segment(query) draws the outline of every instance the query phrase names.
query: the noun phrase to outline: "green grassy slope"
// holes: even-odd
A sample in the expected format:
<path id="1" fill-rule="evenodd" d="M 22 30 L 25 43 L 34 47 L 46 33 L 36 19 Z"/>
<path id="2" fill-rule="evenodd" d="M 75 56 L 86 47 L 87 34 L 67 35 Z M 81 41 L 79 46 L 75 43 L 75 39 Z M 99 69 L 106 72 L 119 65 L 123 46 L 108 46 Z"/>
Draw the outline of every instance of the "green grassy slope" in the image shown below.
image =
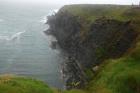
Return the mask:
<path id="1" fill-rule="evenodd" d="M 0 93 L 52 93 L 51 89 L 45 84 L 44 83 L 40 81 L 35 81 L 37 80 L 22 77 L 18 77 L 9 75 L 3 75 L 5 76 L 0 76 Z"/>
<path id="2" fill-rule="evenodd" d="M 132 58 L 128 58 L 127 57 L 123 58 L 114 60 L 109 60 L 106 64 L 102 69 L 102 70 L 90 84 L 89 86 L 90 86 L 89 88 L 90 92 L 95 93 L 140 93 L 140 68 L 139 70 L 140 65 L 139 60 L 136 60 Z"/>
<path id="3" fill-rule="evenodd" d="M 66 11 L 72 13 L 74 15 L 79 16 L 85 20 L 90 21 L 88 22 L 92 22 L 96 19 L 100 17 L 104 17 L 116 19 L 121 20 L 139 19 L 140 21 L 139 16 L 140 18 L 140 13 L 139 9 L 135 8 L 136 6 L 120 5 L 94 5 L 90 4 L 92 5 L 80 4 L 82 5 L 66 5 L 62 8 L 61 9 L 62 11 Z"/>

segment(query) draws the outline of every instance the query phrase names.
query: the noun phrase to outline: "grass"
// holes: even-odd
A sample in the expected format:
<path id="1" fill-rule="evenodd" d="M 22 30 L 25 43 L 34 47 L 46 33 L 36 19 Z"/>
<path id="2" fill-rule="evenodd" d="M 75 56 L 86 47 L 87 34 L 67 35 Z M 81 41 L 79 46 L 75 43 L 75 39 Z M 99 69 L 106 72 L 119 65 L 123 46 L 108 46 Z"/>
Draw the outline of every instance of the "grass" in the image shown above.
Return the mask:
<path id="1" fill-rule="evenodd" d="M 135 60 L 134 58 L 128 57 L 124 57 L 126 58 L 122 58 L 114 60 L 109 60 L 103 64 L 105 65 L 103 66 L 101 71 L 96 77 L 90 84 L 89 86 L 90 86 L 89 88 L 90 92 L 95 93 L 140 93 L 140 64 L 139 62 L 140 60 Z"/>
<path id="2" fill-rule="evenodd" d="M 32 79 L 27 78 L 23 77 L 20 77 L 8 75 L 2 75 L 4 76 L 0 76 L 0 93 L 52 93 L 51 89 L 45 84 L 43 82 Z"/>
<path id="3" fill-rule="evenodd" d="M 77 89 L 69 90 L 64 90 L 56 89 L 52 89 L 53 91 L 53 93 L 88 93 L 84 90 Z"/>
<path id="4" fill-rule="evenodd" d="M 67 5 L 69 6 L 64 6 L 64 10 L 69 12 L 73 14 L 74 15 L 79 16 L 85 19 L 90 21 L 94 20 L 99 17 L 105 16 L 110 17 L 117 17 L 122 14 L 125 10 L 129 8 L 129 6 L 119 6 L 105 5 Z M 114 15 L 116 16 L 113 16 Z"/>
<path id="5" fill-rule="evenodd" d="M 61 11 L 65 11 L 69 12 L 74 15 L 77 16 L 78 16 L 82 19 L 88 21 L 89 23 L 93 22 L 98 18 L 102 17 L 106 17 L 119 20 L 124 21 L 132 19 L 139 19 L 140 15 L 140 9 L 133 8 L 134 6 L 133 7 L 128 5 L 100 5 L 84 4 L 80 4 L 78 5 L 67 5 L 62 8 L 61 7 Z"/>

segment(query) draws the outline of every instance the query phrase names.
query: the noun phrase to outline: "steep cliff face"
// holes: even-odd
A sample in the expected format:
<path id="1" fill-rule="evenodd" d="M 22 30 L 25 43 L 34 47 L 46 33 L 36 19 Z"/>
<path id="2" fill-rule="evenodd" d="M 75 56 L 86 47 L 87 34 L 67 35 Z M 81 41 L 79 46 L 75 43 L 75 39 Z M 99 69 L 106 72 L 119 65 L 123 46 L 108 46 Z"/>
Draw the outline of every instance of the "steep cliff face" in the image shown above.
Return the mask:
<path id="1" fill-rule="evenodd" d="M 66 81 L 66 85 L 67 89 L 76 88 L 82 88 L 90 79 L 90 75 L 89 77 L 88 72 L 90 72 L 95 73 L 96 71 L 94 67 L 98 68 L 98 65 L 102 63 L 105 59 L 121 57 L 133 44 L 136 39 L 137 35 L 137 33 L 134 28 L 132 19 L 126 20 L 120 20 L 113 18 L 107 17 L 103 15 L 95 18 L 94 21 L 90 21 L 85 19 L 86 14 L 83 18 L 83 15 L 74 15 L 73 12 L 68 11 L 67 8 L 68 6 L 62 8 L 59 12 L 52 16 L 48 16 L 48 23 L 50 26 L 49 31 L 48 29 L 47 33 L 56 37 L 57 41 L 57 43 L 63 51 L 63 52 L 67 54 L 68 59 L 67 60 L 63 65 L 63 69 L 62 70 L 64 74 L 64 80 Z M 96 10 L 101 9 L 98 6 Z M 94 16 L 93 12 L 91 16 Z"/>

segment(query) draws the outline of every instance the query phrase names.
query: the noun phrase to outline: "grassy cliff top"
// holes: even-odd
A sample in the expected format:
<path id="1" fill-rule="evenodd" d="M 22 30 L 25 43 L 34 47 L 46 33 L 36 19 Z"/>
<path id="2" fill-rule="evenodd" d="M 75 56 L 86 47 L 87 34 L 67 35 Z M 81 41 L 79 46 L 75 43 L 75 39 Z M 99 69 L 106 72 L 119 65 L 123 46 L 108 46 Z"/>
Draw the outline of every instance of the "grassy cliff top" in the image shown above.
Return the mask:
<path id="1" fill-rule="evenodd" d="M 140 20 L 139 17 L 140 19 L 140 6 L 136 6 L 122 5 L 101 5 L 85 4 L 77 4 L 73 5 L 66 5 L 59 10 L 62 11 L 66 11 L 76 16 L 78 16 L 88 21 L 94 21 L 96 18 L 105 17 L 116 19 L 121 20 L 129 20 L 131 19 L 136 20 Z"/>
<path id="2" fill-rule="evenodd" d="M 52 92 L 49 87 L 45 84 L 43 82 L 28 78 L 23 77 L 19 77 L 10 75 L 4 75 L 0 76 L 0 93 L 52 93 Z"/>

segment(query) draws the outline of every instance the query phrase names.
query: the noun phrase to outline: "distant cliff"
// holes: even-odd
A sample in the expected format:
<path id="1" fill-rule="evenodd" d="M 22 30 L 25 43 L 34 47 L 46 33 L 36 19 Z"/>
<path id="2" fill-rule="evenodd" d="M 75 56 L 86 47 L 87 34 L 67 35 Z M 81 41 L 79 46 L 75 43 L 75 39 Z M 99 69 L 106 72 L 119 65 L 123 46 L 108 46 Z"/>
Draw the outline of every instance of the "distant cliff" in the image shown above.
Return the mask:
<path id="1" fill-rule="evenodd" d="M 66 54 L 67 58 L 66 62 L 64 62 L 62 69 L 64 79 L 66 83 L 66 87 L 67 89 L 78 88 L 83 88 L 95 75 L 98 71 L 98 68 L 101 63 L 108 59 L 113 58 L 119 58 L 126 54 L 129 49 L 136 44 L 136 39 L 138 36 L 138 32 L 136 29 L 136 25 L 138 25 L 140 21 L 139 20 L 140 15 L 136 12 L 140 9 L 135 7 L 129 6 L 124 6 L 102 5 L 69 5 L 62 7 L 59 11 L 59 12 L 54 15 L 50 16 L 48 16 L 48 23 L 50 27 L 46 32 L 47 34 L 52 35 L 57 39 L 57 44 L 62 50 L 64 54 Z"/>

